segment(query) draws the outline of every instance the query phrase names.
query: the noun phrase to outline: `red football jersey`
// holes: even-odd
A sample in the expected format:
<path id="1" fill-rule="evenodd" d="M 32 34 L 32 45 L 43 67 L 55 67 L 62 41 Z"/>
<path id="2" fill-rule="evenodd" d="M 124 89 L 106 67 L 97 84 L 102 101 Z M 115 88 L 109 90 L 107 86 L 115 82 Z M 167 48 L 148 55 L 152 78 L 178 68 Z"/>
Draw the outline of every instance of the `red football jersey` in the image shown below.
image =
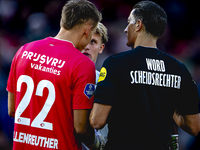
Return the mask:
<path id="1" fill-rule="evenodd" d="M 71 42 L 48 37 L 48 38 L 30 43 L 27 44 L 21 47 L 16 54 L 13 60 L 7 85 L 7 91 L 14 93 L 15 99 L 15 122 L 13 142 L 13 150 L 45 150 L 49 149 L 72 150 L 82 149 L 78 145 L 74 135 L 73 113 L 73 109 L 91 109 L 93 104 L 93 98 L 95 79 L 95 65 L 90 59 L 77 50 Z"/>

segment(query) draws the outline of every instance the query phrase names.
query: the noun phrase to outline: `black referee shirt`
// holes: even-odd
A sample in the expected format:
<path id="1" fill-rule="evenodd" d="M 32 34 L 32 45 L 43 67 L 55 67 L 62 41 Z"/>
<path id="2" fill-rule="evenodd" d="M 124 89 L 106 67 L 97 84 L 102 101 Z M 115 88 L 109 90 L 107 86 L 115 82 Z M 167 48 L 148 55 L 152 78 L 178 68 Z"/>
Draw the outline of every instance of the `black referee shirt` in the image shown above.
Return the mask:
<path id="1" fill-rule="evenodd" d="M 150 48 L 138 46 L 135 49 L 110 56 L 104 63 L 100 72 L 100 75 L 96 90 L 94 102 L 102 104 L 111 105 L 112 108 L 108 117 L 108 122 L 109 130 L 108 141 L 105 148 L 107 150 L 121 150 L 138 149 L 145 150 L 168 149 L 167 144 L 170 138 L 170 128 L 173 122 L 173 118 L 172 117 L 176 107 L 181 115 L 190 115 L 199 113 L 198 107 L 199 99 L 196 85 L 185 65 L 168 55 L 155 48 Z"/>

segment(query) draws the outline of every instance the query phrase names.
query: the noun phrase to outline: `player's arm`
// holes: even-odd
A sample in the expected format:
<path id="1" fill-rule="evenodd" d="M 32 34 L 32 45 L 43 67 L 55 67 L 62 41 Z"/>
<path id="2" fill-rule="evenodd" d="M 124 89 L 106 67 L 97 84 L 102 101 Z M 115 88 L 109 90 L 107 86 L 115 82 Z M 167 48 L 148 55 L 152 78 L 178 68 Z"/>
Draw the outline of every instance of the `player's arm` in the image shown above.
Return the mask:
<path id="1" fill-rule="evenodd" d="M 90 115 L 90 122 L 91 126 L 95 129 L 100 129 L 104 127 L 106 123 L 107 118 L 112 107 L 113 106 L 103 104 L 95 103 L 94 102 L 93 108 Z"/>
<path id="2" fill-rule="evenodd" d="M 14 98 L 14 94 L 10 92 L 8 92 L 8 112 L 9 116 L 14 118 L 15 114 L 15 107 Z"/>
<path id="3" fill-rule="evenodd" d="M 94 94 L 95 74 L 95 66 L 93 62 L 92 62 L 88 59 L 86 62 L 85 60 L 77 65 L 75 69 L 76 69 L 73 73 L 73 82 L 74 86 L 73 93 L 73 102 L 72 100 L 73 108 L 74 127 L 75 131 L 75 137 L 78 143 L 79 143 L 83 142 L 87 147 L 93 150 L 98 149 L 100 146 L 100 142 L 95 135 L 94 130 L 91 126 L 89 121 L 89 117 L 93 104 L 94 99 L 93 92 Z"/>
<path id="4" fill-rule="evenodd" d="M 193 136 L 196 136 L 200 131 L 200 114 L 188 115 L 183 116 L 179 114 L 179 113 L 176 109 L 173 116 L 173 118 L 178 126 L 185 131 Z"/>
<path id="5" fill-rule="evenodd" d="M 94 129 L 90 126 L 89 119 L 90 110 L 73 110 L 74 120 L 75 136 L 77 141 L 82 142 L 90 149 L 92 150 L 96 150 L 99 149 L 100 145 L 101 144 L 99 140 L 96 136 L 94 132 Z"/>
<path id="6" fill-rule="evenodd" d="M 15 86 L 16 84 L 13 79 L 15 79 L 15 72 L 16 68 L 15 68 L 17 63 L 17 59 L 21 53 L 22 49 L 23 51 L 24 46 L 20 47 L 20 48 L 15 55 L 12 61 L 12 62 L 9 75 L 7 83 L 7 87 L 6 89 L 8 92 L 8 114 L 9 116 L 14 118 L 15 116 L 15 103 L 14 94 L 13 94 L 15 90 L 14 88 L 14 84 Z"/>
<path id="7" fill-rule="evenodd" d="M 88 146 L 93 144 L 95 138 L 94 134 L 94 130 L 93 129 L 90 125 L 89 123 L 89 119 L 87 118 L 89 118 L 90 110 L 83 110 L 79 109 L 81 110 L 73 110 L 74 120 L 75 135 L 77 140 L 81 142 L 83 142 Z"/>

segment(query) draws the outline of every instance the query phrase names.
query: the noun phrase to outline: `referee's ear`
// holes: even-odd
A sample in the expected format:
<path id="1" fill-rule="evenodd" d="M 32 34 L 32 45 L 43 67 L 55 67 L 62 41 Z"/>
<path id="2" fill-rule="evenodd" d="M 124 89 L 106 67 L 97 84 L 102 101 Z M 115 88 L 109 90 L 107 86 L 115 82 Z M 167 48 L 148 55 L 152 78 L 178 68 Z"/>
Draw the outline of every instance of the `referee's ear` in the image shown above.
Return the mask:
<path id="1" fill-rule="evenodd" d="M 135 23 L 136 27 L 136 31 L 138 31 L 142 30 L 143 25 L 142 20 L 139 20 Z"/>

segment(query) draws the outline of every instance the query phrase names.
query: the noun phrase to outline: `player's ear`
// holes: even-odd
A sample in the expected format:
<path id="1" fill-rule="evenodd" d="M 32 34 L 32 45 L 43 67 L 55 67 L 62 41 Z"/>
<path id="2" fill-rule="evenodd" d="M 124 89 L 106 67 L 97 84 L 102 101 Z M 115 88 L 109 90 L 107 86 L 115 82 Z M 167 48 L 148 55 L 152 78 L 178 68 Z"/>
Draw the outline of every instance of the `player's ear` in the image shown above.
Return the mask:
<path id="1" fill-rule="evenodd" d="M 100 47 L 99 53 L 97 54 L 101 54 L 103 51 L 105 47 L 105 44 L 103 42 Z"/>
<path id="2" fill-rule="evenodd" d="M 84 35 L 87 37 L 89 35 L 92 29 L 92 26 L 91 25 L 87 25 L 85 26 Z"/>
<path id="3" fill-rule="evenodd" d="M 135 25 L 136 25 L 136 31 L 140 31 L 142 27 L 142 21 L 140 20 L 138 20 Z"/>

